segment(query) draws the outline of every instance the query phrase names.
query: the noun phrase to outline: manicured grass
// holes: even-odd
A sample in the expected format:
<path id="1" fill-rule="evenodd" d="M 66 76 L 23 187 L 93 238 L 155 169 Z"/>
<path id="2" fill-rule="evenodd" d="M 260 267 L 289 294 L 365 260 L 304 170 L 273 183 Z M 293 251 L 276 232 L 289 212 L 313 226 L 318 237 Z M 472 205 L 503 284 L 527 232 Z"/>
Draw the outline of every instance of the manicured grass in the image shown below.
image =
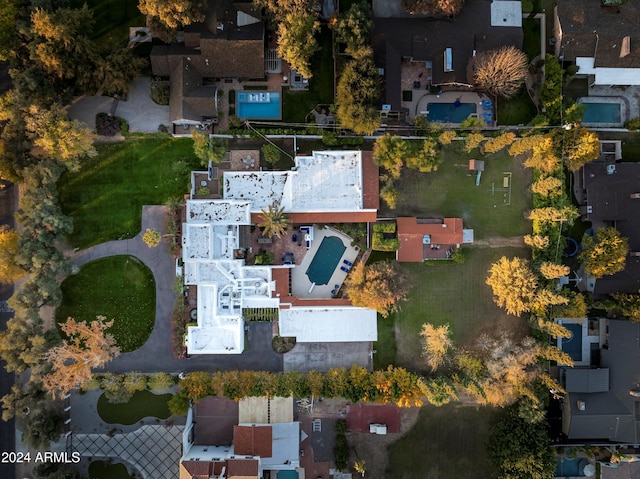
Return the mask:
<path id="1" fill-rule="evenodd" d="M 523 21 L 523 50 L 527 55 L 529 61 L 541 54 L 540 31 L 540 20 L 532 18 L 525 18 Z"/>
<path id="2" fill-rule="evenodd" d="M 412 286 L 406 301 L 402 302 L 400 312 L 395 315 L 395 332 L 396 364 L 413 369 L 425 369 L 424 364 L 421 360 L 422 344 L 420 334 L 422 324 L 427 322 L 438 326 L 448 323 L 454 339 L 459 346 L 473 342 L 480 332 L 494 333 L 496 325 L 500 324 L 503 331 L 511 327 L 515 331 L 520 331 L 524 326 L 524 319 L 509 316 L 493 302 L 491 289 L 485 282 L 490 265 L 504 255 L 510 258 L 516 256 L 527 258 L 531 255 L 527 248 L 491 248 L 474 246 L 476 247 L 463 247 L 465 258 L 464 264 L 434 261 L 423 263 L 401 263 L 402 268 L 409 274 L 409 282 Z M 384 350 L 386 346 L 380 345 L 377 349 Z"/>
<path id="3" fill-rule="evenodd" d="M 127 468 L 124 464 L 120 463 L 111 464 L 104 461 L 94 461 L 90 463 L 88 471 L 90 479 L 133 479 L 133 477 L 128 474 Z"/>
<path id="4" fill-rule="evenodd" d="M 307 115 L 319 104 L 331 104 L 334 100 L 334 79 L 332 33 L 327 27 L 323 27 L 321 31 L 316 36 L 320 49 L 312 58 L 311 67 L 314 76 L 309 80 L 309 91 L 292 91 L 287 88 L 283 90 L 283 122 L 304 122 Z"/>
<path id="5" fill-rule="evenodd" d="M 522 87 L 519 93 L 514 97 L 508 100 L 500 98 L 497 102 L 497 120 L 499 125 L 526 125 L 530 123 L 533 118 L 537 115 L 537 110 L 525 88 L 526 87 Z"/>
<path id="6" fill-rule="evenodd" d="M 420 410 L 418 421 L 414 427 L 388 448 L 389 458 L 389 466 L 388 477 L 396 477 L 406 479 L 436 478 L 441 479 L 474 479 L 478 478 L 489 479 L 496 477 L 496 472 L 488 459 L 486 451 L 490 430 L 490 425 L 496 414 L 495 409 L 466 406 L 458 404 L 450 404 L 442 407 L 426 406 Z"/>
<path id="7" fill-rule="evenodd" d="M 405 169 L 397 185 L 399 193 L 398 206 L 396 210 L 389 210 L 383 202 L 381 216 L 460 217 L 464 218 L 464 227 L 474 229 L 476 239 L 494 236 L 516 236 L 526 234 L 530 228 L 529 222 L 524 220 L 523 212 L 530 207 L 530 196 L 528 189 L 530 182 L 530 172 L 523 168 L 520 161 L 514 159 L 505 154 L 490 155 L 483 158 L 476 149 L 470 155 L 462 151 L 462 142 L 454 142 L 458 145 L 450 145 L 444 148 L 444 160 L 437 172 L 425 173 Z M 468 176 L 468 161 L 472 158 L 485 160 L 485 170 L 482 175 L 480 186 L 475 186 L 476 177 Z M 506 192 L 494 190 L 503 188 L 503 172 L 512 172 L 511 206 L 504 205 Z"/>
<path id="8" fill-rule="evenodd" d="M 373 362 L 374 370 L 380 370 L 385 369 L 390 365 L 395 365 L 397 352 L 395 329 L 395 323 L 394 316 L 384 318 L 378 313 L 377 320 L 377 328 L 378 340 L 373 345 L 373 349 L 376 351 L 373 357 Z"/>
<path id="9" fill-rule="evenodd" d="M 137 0 L 71 0 L 71 6 L 75 8 L 80 8 L 85 2 L 93 12 L 94 20 L 93 34 L 92 38 L 102 45 L 108 44 L 112 44 L 116 46 L 123 47 L 128 43 L 129 27 L 144 27 L 146 24 L 146 18 L 139 12 Z"/>
<path id="10" fill-rule="evenodd" d="M 142 205 L 162 204 L 169 198 L 180 197 L 188 191 L 191 170 L 199 167 L 199 162 L 193 154 L 193 142 L 189 139 L 173 139 L 169 137 L 133 138 L 121 143 L 97 145 L 98 155 L 85 161 L 81 171 L 74 173 L 65 173 L 58 183 L 63 212 L 74 220 L 74 230 L 69 239 L 73 246 L 84 248 L 107 241 L 134 237 L 140 232 Z"/>
<path id="11" fill-rule="evenodd" d="M 61 285 L 63 296 L 62 304 L 56 309 L 56 322 L 64 322 L 69 316 L 79 321 L 94 321 L 97 315 L 103 315 L 109 320 L 114 319 L 114 325 L 107 331 L 113 335 L 122 352 L 134 351 L 144 344 L 153 330 L 155 322 L 155 282 L 152 272 L 136 258 L 129 256 L 113 256 L 91 262 L 83 266 L 77 274 L 68 276 Z"/>
<path id="12" fill-rule="evenodd" d="M 154 417 L 162 419 L 166 419 L 171 415 L 169 410 L 168 403 L 172 396 L 171 394 L 156 395 L 148 391 L 144 390 L 136 392 L 128 402 L 123 404 L 112 404 L 108 402 L 104 394 L 100 396 L 97 405 L 97 410 L 102 420 L 109 424 L 117 424 L 130 425 L 135 423 L 146 417 Z"/>

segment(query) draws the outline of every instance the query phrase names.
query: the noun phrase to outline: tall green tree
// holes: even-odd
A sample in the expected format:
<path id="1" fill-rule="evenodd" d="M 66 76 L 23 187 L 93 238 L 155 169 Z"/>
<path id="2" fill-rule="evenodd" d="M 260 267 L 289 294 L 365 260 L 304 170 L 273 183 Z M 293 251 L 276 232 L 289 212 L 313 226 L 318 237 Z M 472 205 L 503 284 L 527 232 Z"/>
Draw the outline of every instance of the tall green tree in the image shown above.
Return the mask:
<path id="1" fill-rule="evenodd" d="M 304 14 L 288 13 L 278 25 L 278 54 L 294 69 L 306 78 L 310 78 L 314 75 L 311 69 L 311 57 L 319 48 L 314 35 L 320 28 L 320 24 L 314 14 Z"/>
<path id="2" fill-rule="evenodd" d="M 582 262 L 587 273 L 595 278 L 600 278 L 607 275 L 612 275 L 623 270 L 626 265 L 626 258 L 629 252 L 629 247 L 627 238 L 622 237 L 616 228 L 609 227 L 607 228 L 601 228 L 596 231 L 595 237 L 587 236 L 583 237 L 583 250 L 578 257 Z"/>

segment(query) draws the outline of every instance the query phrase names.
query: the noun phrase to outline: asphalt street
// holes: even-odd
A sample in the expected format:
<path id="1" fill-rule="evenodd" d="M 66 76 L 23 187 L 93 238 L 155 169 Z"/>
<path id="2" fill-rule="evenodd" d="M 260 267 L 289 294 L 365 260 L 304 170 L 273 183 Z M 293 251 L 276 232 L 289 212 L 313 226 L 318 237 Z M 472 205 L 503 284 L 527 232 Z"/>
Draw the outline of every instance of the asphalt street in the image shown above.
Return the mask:
<path id="1" fill-rule="evenodd" d="M 5 225 L 14 226 L 13 214 L 16 204 L 17 189 L 12 185 L 0 191 L 0 224 Z M 15 451 L 15 422 L 13 419 L 6 422 L 0 420 L 0 453 Z M 1 310 L 6 309 L 6 300 L 10 298 L 13 293 L 13 285 L 0 285 L 0 330 L 6 330 L 6 321 L 12 317 L 12 313 Z M 4 361 L 0 361 L 0 396 L 6 395 L 10 390 L 15 381 L 14 373 L 7 373 L 4 367 Z M 0 478 L 15 478 L 15 465 L 8 463 L 3 463 L 0 455 Z"/>

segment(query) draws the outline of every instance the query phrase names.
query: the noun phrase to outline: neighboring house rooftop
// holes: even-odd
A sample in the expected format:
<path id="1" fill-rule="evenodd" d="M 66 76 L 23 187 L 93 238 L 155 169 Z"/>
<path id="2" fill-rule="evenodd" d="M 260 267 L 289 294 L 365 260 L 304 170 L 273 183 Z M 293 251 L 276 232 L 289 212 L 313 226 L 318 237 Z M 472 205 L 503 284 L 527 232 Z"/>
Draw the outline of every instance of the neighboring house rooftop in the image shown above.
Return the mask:
<path id="1" fill-rule="evenodd" d="M 520 2 L 490 2 L 482 0 L 467 0 L 461 12 L 455 18 L 427 17 L 374 18 L 372 42 L 376 67 L 384 69 L 385 87 L 385 103 L 391 104 L 393 109 L 399 110 L 401 102 L 401 60 L 405 58 L 417 62 L 424 62 L 431 65 L 431 84 L 472 84 L 472 79 L 468 77 L 468 63 L 475 53 L 494 49 L 504 46 L 522 47 L 523 34 L 521 26 L 517 24 L 517 16 L 510 7 L 519 7 Z M 496 19 L 507 18 L 507 21 L 492 25 L 492 16 Z M 498 9 L 492 5 L 505 3 L 503 10 Z M 450 62 L 447 57 L 447 49 L 450 49 Z"/>
<path id="2" fill-rule="evenodd" d="M 592 222 L 594 229 L 613 225 L 622 235 L 628 238 L 631 253 L 640 252 L 640 217 L 636 214 L 640 204 L 640 164 L 627 162 L 611 164 L 593 162 L 587 164 L 583 167 L 581 179 L 584 192 L 584 203 L 580 208 L 583 220 Z M 637 293 L 640 288 L 640 257 L 632 254 L 627 259 L 625 270 L 614 275 L 604 277 L 597 280 L 595 285 L 594 294 L 599 295 L 605 295 L 617 292 Z"/>
<path id="3" fill-rule="evenodd" d="M 600 367 L 592 370 L 582 369 L 561 368 L 561 383 L 568 389 L 564 400 L 563 421 L 563 431 L 570 440 L 603 440 L 619 443 L 636 444 L 640 442 L 640 390 L 637 386 L 640 382 L 640 324 L 618 320 L 608 320 L 608 342 L 600 350 Z"/>
<path id="4" fill-rule="evenodd" d="M 311 307 L 301 306 L 296 308 L 281 309 L 279 316 L 279 330 L 281 336 L 296 337 L 297 342 L 310 342 L 314 343 L 329 342 L 377 341 L 376 311 L 371 309 L 349 306 L 339 307 L 327 306 Z M 332 304 L 328 300 L 326 304 Z"/>
<path id="5" fill-rule="evenodd" d="M 574 62 L 580 67 L 579 74 L 594 74 L 594 84 L 625 85 L 640 84 L 640 31 L 640 5 L 636 2 L 627 2 L 621 5 L 603 6 L 600 0 L 558 0 L 555 11 L 556 55 L 568 62 Z"/>
<path id="6" fill-rule="evenodd" d="M 272 456 L 272 426 L 242 426 L 238 425 L 234 427 L 234 437 L 233 442 L 235 454 L 253 456 L 268 457 Z"/>
<path id="7" fill-rule="evenodd" d="M 466 240 L 465 231 L 471 242 L 473 235 L 472 230 L 463 230 L 463 220 L 459 218 L 429 219 L 422 219 L 414 217 L 398 217 L 397 222 L 398 250 L 396 256 L 398 262 L 421 262 L 427 259 L 447 259 L 446 251 L 457 249 Z"/>

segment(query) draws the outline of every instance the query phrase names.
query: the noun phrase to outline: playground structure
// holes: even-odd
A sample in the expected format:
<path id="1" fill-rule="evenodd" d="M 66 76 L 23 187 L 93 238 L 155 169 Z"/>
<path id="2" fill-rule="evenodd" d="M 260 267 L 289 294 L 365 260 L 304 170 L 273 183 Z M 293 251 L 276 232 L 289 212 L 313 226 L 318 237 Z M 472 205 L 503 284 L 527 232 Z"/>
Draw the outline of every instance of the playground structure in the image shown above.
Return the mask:
<path id="1" fill-rule="evenodd" d="M 511 204 L 512 177 L 512 172 L 503 172 L 503 180 L 502 187 L 496 187 L 495 182 L 493 182 L 490 190 L 492 195 L 502 192 L 503 194 L 503 206 L 510 206 Z"/>
<path id="2" fill-rule="evenodd" d="M 468 163 L 468 169 L 471 173 L 472 176 L 474 171 L 476 174 L 476 186 L 479 186 L 482 174 L 484 170 L 484 161 L 482 160 L 470 159 Z"/>

